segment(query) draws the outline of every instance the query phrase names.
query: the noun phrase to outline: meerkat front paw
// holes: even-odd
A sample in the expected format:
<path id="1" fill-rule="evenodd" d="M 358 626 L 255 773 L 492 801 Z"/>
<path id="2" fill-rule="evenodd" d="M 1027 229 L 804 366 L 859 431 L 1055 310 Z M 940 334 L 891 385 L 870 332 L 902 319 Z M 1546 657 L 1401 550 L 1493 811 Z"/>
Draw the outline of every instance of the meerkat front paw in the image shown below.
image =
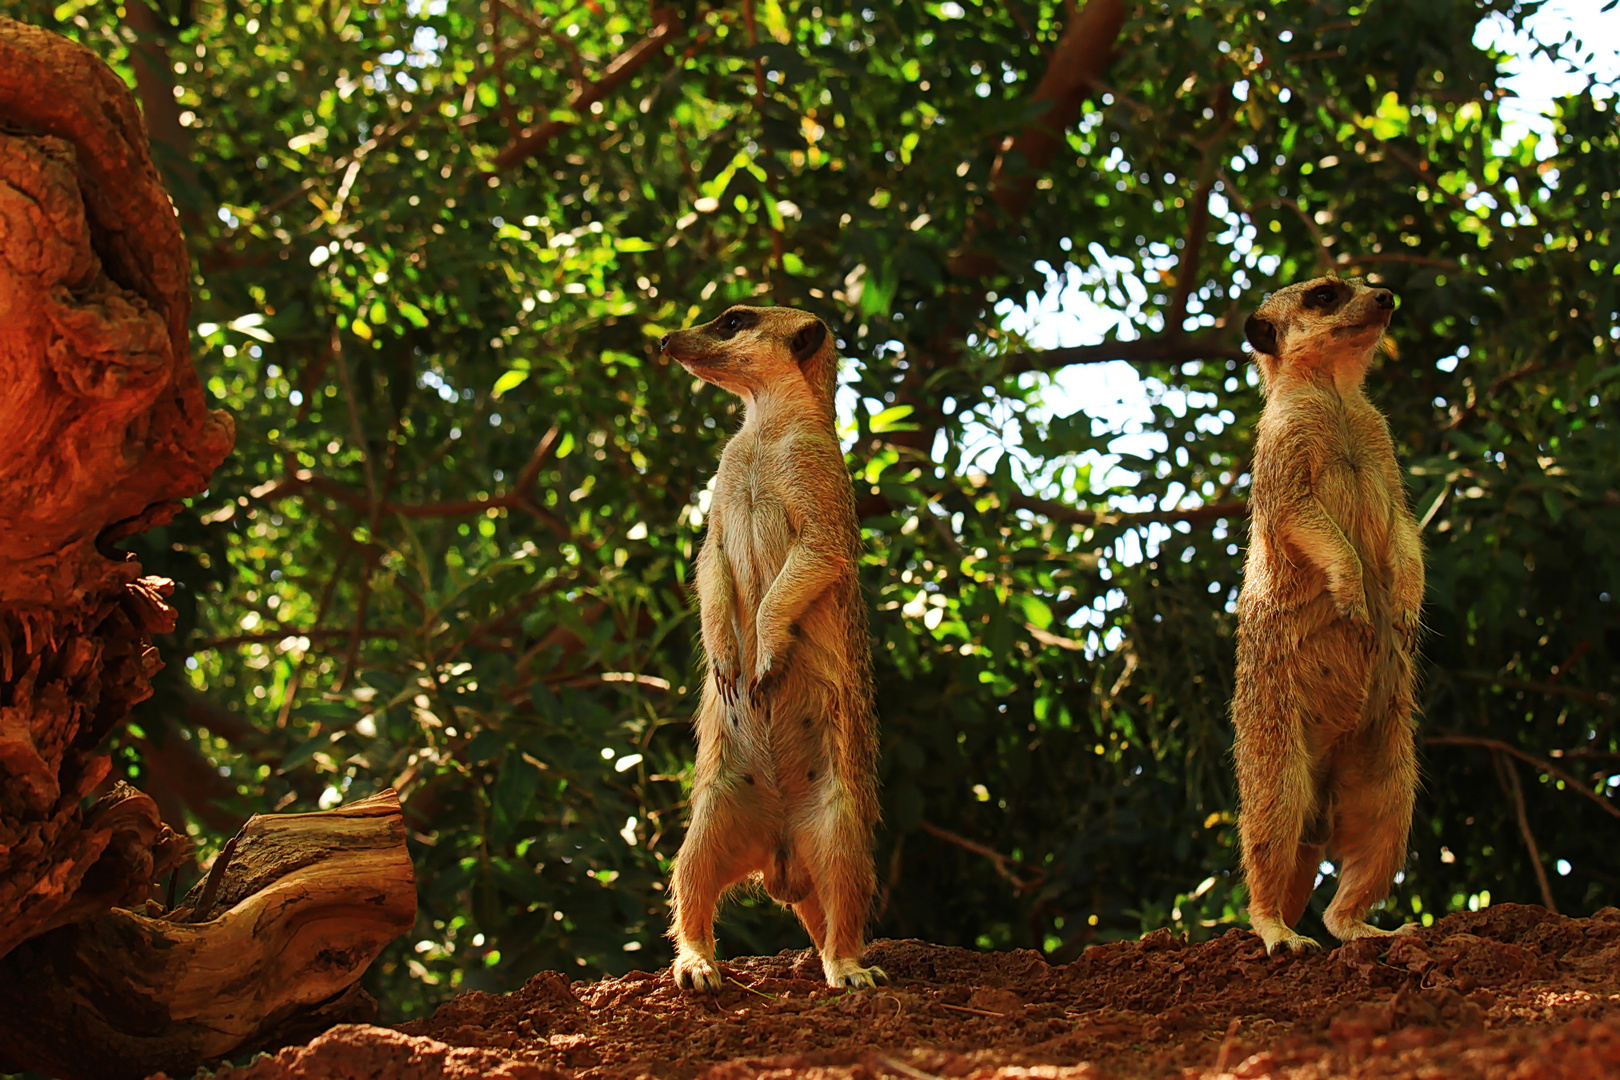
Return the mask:
<path id="1" fill-rule="evenodd" d="M 1421 612 L 1413 610 L 1400 613 L 1397 622 L 1397 630 L 1400 636 L 1403 651 L 1409 654 L 1416 652 L 1417 639 L 1421 628 Z"/>
<path id="2" fill-rule="evenodd" d="M 677 988 L 713 993 L 721 989 L 724 979 L 715 961 L 692 950 L 682 946 L 672 966 L 672 973 Z"/>
<path id="3" fill-rule="evenodd" d="M 757 708 L 761 706 L 767 693 L 780 679 L 786 666 L 787 647 L 773 647 L 765 641 L 765 636 L 762 632 L 757 652 L 757 660 L 755 672 L 748 686 L 748 694 L 752 705 Z"/>
<path id="4" fill-rule="evenodd" d="M 1370 651 L 1373 644 L 1373 633 L 1369 610 L 1364 599 L 1359 596 L 1348 601 L 1335 598 L 1335 607 L 1340 618 L 1348 622 L 1364 650 Z"/>
<path id="5" fill-rule="evenodd" d="M 854 958 L 838 958 L 824 961 L 824 972 L 829 986 L 840 988 L 870 988 L 881 985 L 887 985 L 889 979 L 885 972 L 877 966 L 863 967 Z"/>
<path id="6" fill-rule="evenodd" d="M 734 651 L 727 656 L 719 657 L 712 660 L 710 665 L 716 688 L 723 702 L 728 705 L 735 705 L 740 697 L 740 666 Z"/>

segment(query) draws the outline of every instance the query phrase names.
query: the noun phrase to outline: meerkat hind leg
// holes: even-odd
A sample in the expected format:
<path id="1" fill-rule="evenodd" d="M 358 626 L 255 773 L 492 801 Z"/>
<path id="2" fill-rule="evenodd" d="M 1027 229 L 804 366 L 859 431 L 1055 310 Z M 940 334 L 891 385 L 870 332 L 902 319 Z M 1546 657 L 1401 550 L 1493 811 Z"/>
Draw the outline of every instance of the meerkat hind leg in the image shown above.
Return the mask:
<path id="1" fill-rule="evenodd" d="M 1303 915 L 1314 891 L 1325 849 L 1322 845 L 1302 843 L 1297 850 L 1293 872 L 1284 885 L 1280 906 L 1282 920 L 1286 926 L 1294 926 Z"/>
<path id="2" fill-rule="evenodd" d="M 870 987 L 887 983 L 887 975 L 878 967 L 864 967 L 859 963 L 864 941 L 864 928 L 875 886 L 870 850 L 870 831 L 854 818 L 852 799 L 842 790 L 834 790 L 815 814 L 803 849 L 814 859 L 814 891 L 800 916 L 814 939 L 816 921 L 824 925 L 824 933 L 817 942 L 827 983 L 835 987 Z"/>
<path id="3" fill-rule="evenodd" d="M 1399 769 L 1379 769 L 1371 774 L 1383 782 L 1364 779 L 1360 790 L 1345 793 L 1336 818 L 1333 843 L 1340 868 L 1340 884 L 1322 920 L 1331 934 L 1343 942 L 1371 936 L 1387 936 L 1414 928 L 1410 923 L 1396 931 L 1382 930 L 1365 921 L 1371 906 L 1388 895 L 1395 875 L 1405 863 L 1413 806 L 1412 785 Z"/>
<path id="4" fill-rule="evenodd" d="M 1339 853 L 1340 883 L 1333 900 L 1324 914 L 1323 922 L 1333 936 L 1343 942 L 1373 936 L 1388 936 L 1414 929 L 1416 924 L 1407 924 L 1396 930 L 1384 930 L 1367 923 L 1366 915 L 1374 903 L 1388 895 L 1395 874 L 1405 862 L 1410 816 L 1397 813 L 1383 814 L 1371 821 L 1346 825 L 1349 830 L 1364 826 L 1367 831 L 1342 846 Z"/>
<path id="5" fill-rule="evenodd" d="M 826 918 L 825 911 L 816 892 L 812 889 L 810 893 L 801 901 L 791 907 L 810 937 L 814 948 L 819 955 L 826 940 Z"/>
<path id="6" fill-rule="evenodd" d="M 1238 820 L 1244 871 L 1250 895 L 1248 910 L 1252 930 L 1261 937 L 1270 955 L 1282 948 L 1294 953 L 1319 948 L 1318 942 L 1291 929 L 1290 924 L 1302 911 L 1314 881 L 1314 864 L 1300 889 L 1305 861 L 1312 847 L 1302 842 L 1307 819 L 1313 815 L 1316 800 L 1308 756 L 1299 748 L 1251 759 L 1245 752 L 1250 741 L 1239 741 L 1239 777 L 1242 802 Z"/>
<path id="7" fill-rule="evenodd" d="M 677 987 L 713 992 L 720 990 L 724 980 L 715 958 L 714 922 L 719 901 L 724 892 L 763 862 L 762 844 L 748 833 L 747 814 L 739 813 L 731 801 L 737 796 L 717 784 L 694 796 L 691 826 L 676 859 L 671 883 L 673 904 L 671 935 L 677 948 L 672 970 Z"/>

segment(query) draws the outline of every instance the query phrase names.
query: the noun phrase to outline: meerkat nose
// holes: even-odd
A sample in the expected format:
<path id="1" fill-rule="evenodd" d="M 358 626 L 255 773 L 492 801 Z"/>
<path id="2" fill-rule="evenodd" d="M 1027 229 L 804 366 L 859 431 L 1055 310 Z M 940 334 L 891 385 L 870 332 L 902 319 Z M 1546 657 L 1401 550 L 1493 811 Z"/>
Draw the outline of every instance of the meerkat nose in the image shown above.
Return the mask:
<path id="1" fill-rule="evenodd" d="M 1375 291 L 1375 301 L 1377 306 L 1382 309 L 1392 309 L 1395 307 L 1393 293 L 1387 289 L 1380 289 Z"/>
<path id="2" fill-rule="evenodd" d="M 660 340 L 660 353 L 667 353 L 669 343 L 673 333 L 665 333 Z"/>

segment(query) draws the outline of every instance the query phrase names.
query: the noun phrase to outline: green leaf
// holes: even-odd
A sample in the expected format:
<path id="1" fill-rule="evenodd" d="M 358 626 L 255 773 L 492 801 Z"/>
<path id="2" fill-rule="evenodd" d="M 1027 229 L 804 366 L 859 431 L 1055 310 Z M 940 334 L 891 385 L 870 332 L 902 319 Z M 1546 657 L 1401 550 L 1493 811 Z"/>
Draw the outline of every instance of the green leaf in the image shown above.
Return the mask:
<path id="1" fill-rule="evenodd" d="M 869 427 L 874 434 L 891 432 L 919 430 L 917 424 L 903 424 L 903 420 L 915 412 L 915 406 L 907 404 L 887 407 L 870 418 Z"/>
<path id="2" fill-rule="evenodd" d="M 497 399 L 509 391 L 523 384 L 529 377 L 531 373 L 527 368 L 516 368 L 503 373 L 496 381 L 492 390 L 492 396 Z"/>

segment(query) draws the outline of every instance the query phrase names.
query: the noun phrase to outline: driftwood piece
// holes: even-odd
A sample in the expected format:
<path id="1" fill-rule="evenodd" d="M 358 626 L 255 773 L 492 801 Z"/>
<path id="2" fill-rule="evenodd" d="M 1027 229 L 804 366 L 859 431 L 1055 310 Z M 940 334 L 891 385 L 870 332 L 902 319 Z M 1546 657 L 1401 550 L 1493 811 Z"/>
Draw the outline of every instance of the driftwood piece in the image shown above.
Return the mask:
<path id="1" fill-rule="evenodd" d="M 0 955 L 46 929 L 144 898 L 150 881 L 183 856 L 183 843 L 161 824 L 151 800 L 128 786 L 117 788 L 87 813 L 80 803 L 104 784 L 110 764 L 99 745 L 150 692 L 150 677 L 161 665 L 149 635 L 173 629 L 174 611 L 163 601 L 172 586 L 112 547 L 118 540 L 173 516 L 180 498 L 200 491 L 233 442 L 230 417 L 207 410 L 188 350 L 189 263 L 173 210 L 153 171 L 140 118 L 122 81 L 91 52 L 51 34 L 0 17 Z"/>
<path id="2" fill-rule="evenodd" d="M 215 861 L 215 867 L 173 911 L 159 917 L 120 909 L 27 941 L 0 961 L 0 1051 L 11 1064 L 71 1080 L 116 1080 L 143 1077 L 159 1070 L 188 1076 L 200 1065 L 233 1054 L 303 1041 L 334 1023 L 372 1020 L 376 1005 L 354 983 L 384 946 L 414 925 L 415 885 L 398 798 L 390 791 L 324 813 L 254 816 Z"/>

